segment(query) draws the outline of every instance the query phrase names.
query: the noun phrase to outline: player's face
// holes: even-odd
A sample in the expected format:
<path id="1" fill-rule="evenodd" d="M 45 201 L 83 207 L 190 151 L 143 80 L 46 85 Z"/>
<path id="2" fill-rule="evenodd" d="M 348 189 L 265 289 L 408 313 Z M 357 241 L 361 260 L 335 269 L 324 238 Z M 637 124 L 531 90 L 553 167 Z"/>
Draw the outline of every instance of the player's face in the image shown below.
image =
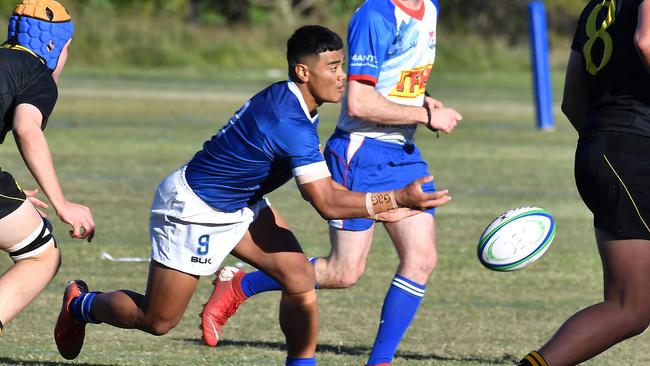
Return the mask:
<path id="1" fill-rule="evenodd" d="M 345 90 L 345 86 L 346 74 L 343 68 L 344 54 L 342 49 L 335 51 L 329 51 L 320 53 L 317 58 L 313 58 L 309 66 L 309 88 L 317 104 L 320 105 L 326 102 L 332 103 L 336 103 L 340 101 Z"/>

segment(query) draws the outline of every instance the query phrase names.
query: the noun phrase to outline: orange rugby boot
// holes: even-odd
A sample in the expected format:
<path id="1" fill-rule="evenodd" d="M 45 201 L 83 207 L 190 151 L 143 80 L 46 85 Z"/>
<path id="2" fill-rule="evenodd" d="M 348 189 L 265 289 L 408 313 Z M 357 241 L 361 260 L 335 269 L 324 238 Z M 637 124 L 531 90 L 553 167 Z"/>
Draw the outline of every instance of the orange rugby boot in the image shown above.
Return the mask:
<path id="1" fill-rule="evenodd" d="M 82 348 L 85 335 L 85 327 L 87 323 L 78 321 L 73 316 L 70 307 L 73 300 L 83 293 L 88 292 L 88 288 L 85 282 L 80 280 L 69 281 L 64 292 L 62 307 L 55 326 L 54 333 L 54 338 L 59 352 L 62 357 L 68 360 L 75 359 L 79 354 Z"/>
<path id="2" fill-rule="evenodd" d="M 201 314 L 201 321 L 202 337 L 206 345 L 216 347 L 221 335 L 222 330 L 229 318 L 235 314 L 238 308 L 247 298 L 241 289 L 241 279 L 247 272 L 231 266 L 225 266 L 219 272 L 214 282 L 214 289 Z"/>

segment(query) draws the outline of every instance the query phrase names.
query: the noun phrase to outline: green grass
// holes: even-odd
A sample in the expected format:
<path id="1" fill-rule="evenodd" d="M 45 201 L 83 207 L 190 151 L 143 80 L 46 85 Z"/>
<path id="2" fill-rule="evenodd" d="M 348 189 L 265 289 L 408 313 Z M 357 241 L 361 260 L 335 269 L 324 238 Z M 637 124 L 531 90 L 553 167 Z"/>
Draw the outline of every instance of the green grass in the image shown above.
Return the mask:
<path id="1" fill-rule="evenodd" d="M 439 264 L 431 279 L 422 307 L 401 345 L 394 365 L 507 365 L 549 338 L 561 323 L 575 311 L 600 299 L 602 290 L 600 265 L 593 239 L 590 215 L 579 199 L 573 183 L 572 168 L 575 133 L 558 113 L 555 133 L 535 131 L 529 74 L 433 74 L 431 92 L 463 113 L 464 119 L 453 135 L 438 138 L 422 129 L 416 138 L 440 186 L 450 189 L 454 201 L 440 209 L 437 221 Z M 0 339 L 0 365 L 63 365 L 51 336 L 65 282 L 74 278 L 84 278 L 94 290 L 130 289 L 143 292 L 147 273 L 146 263 L 111 263 L 98 259 L 104 250 L 115 256 L 149 256 L 148 210 L 157 182 L 187 160 L 242 102 L 269 81 L 206 80 L 174 77 L 105 77 L 90 73 L 64 74 L 59 103 L 46 131 L 68 199 L 91 206 L 98 227 L 95 241 L 90 245 L 67 238 L 67 227 L 53 219 L 64 261 L 58 276 L 25 311 L 9 324 Z M 225 329 L 224 339 L 216 350 L 201 345 L 198 312 L 211 290 L 210 280 L 203 279 L 180 325 L 163 338 L 105 326 L 89 326 L 84 349 L 75 364 L 86 365 L 281 365 L 284 358 L 283 337 L 277 324 L 279 294 L 261 294 L 241 308 Z M 397 264 L 397 257 L 384 232 L 378 229 L 365 276 L 353 289 L 319 292 L 321 323 L 318 358 L 321 365 L 363 365 L 375 334 L 381 303 Z M 475 256 L 477 239 L 485 226 L 504 210 L 525 205 L 536 205 L 550 210 L 557 220 L 557 237 L 545 256 L 531 267 L 512 273 L 495 273 L 482 268 Z M 309 255 L 328 254 L 327 226 L 300 196 L 291 182 L 269 197 L 286 217 Z M 609 350 L 588 365 L 646 364 L 650 360 L 647 334 Z M 13 173 L 24 187 L 35 186 L 10 139 L 0 147 L 2 168 Z M 333 129 L 339 106 L 329 106 L 321 108 L 321 130 L 324 141 Z M 5 255 L 0 260 L 0 269 L 8 268 L 11 262 Z M 554 84 L 558 87 L 561 77 L 557 74 Z"/>

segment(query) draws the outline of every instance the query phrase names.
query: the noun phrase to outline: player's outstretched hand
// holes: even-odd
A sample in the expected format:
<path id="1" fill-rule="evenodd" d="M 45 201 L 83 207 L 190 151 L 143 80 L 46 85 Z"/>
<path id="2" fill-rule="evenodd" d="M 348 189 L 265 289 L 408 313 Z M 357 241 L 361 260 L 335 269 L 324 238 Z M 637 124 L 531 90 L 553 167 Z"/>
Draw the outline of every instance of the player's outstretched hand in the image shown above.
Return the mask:
<path id="1" fill-rule="evenodd" d="M 40 209 L 46 209 L 49 207 L 47 204 L 36 197 L 34 196 L 38 193 L 38 189 L 33 189 L 35 190 L 23 190 L 26 196 L 29 200 L 35 207 L 39 213 L 42 217 L 47 217 L 47 214 L 43 211 Z"/>
<path id="2" fill-rule="evenodd" d="M 423 211 L 411 209 L 411 208 L 402 207 L 400 208 L 394 209 L 377 214 L 371 217 L 373 219 L 376 221 L 385 222 L 397 222 L 409 217 L 423 212 Z"/>
<path id="3" fill-rule="evenodd" d="M 60 207 L 56 207 L 57 214 L 62 221 L 72 226 L 72 229 L 69 233 L 72 238 L 84 239 L 91 242 L 95 232 L 95 224 L 90 210 L 88 207 L 71 202 L 67 201 Z"/>
<path id="4" fill-rule="evenodd" d="M 398 206 L 403 207 L 409 207 L 415 209 L 427 209 L 443 205 L 451 200 L 451 196 L 448 195 L 448 190 L 443 190 L 430 193 L 426 193 L 421 189 L 422 184 L 429 182 L 433 180 L 433 176 L 425 176 L 414 181 L 403 188 L 395 191 L 395 196 Z"/>
<path id="5" fill-rule="evenodd" d="M 447 108 L 443 107 L 432 109 L 426 106 L 424 108 L 428 108 L 431 116 L 429 122 L 427 126 L 429 129 L 442 131 L 448 134 L 453 130 L 462 118 L 461 114 L 452 108 Z"/>

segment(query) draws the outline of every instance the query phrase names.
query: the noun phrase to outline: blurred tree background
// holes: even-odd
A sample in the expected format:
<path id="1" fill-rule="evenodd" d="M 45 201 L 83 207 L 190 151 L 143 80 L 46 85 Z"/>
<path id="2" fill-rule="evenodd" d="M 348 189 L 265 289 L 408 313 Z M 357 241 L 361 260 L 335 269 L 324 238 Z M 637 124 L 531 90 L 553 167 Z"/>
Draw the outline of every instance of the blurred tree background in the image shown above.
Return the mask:
<path id="1" fill-rule="evenodd" d="M 363 0 L 61 0 L 71 13 L 76 24 L 76 32 L 71 51 L 71 64 L 78 67 L 107 68 L 133 67 L 138 68 L 180 68 L 206 70 L 217 68 L 223 70 L 284 68 L 284 49 L 286 39 L 298 25 L 315 23 L 326 25 L 345 37 L 348 19 Z M 439 0 L 440 9 L 437 68 L 451 71 L 464 70 L 479 71 L 525 69 L 529 66 L 527 0 Z M 577 18 L 586 0 L 546 0 L 546 4 L 552 48 L 560 56 L 552 58 L 552 65 L 562 67 Z M 5 22 L 18 0 L 0 0 L 0 10 Z"/>

